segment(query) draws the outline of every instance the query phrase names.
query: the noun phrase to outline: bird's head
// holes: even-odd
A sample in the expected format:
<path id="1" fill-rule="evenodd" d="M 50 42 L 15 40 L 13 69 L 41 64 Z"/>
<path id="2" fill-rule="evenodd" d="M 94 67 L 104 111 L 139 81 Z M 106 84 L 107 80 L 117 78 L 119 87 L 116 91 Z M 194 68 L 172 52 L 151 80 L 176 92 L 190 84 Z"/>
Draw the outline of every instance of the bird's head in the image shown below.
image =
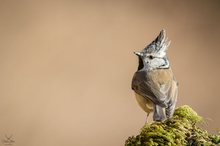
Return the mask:
<path id="1" fill-rule="evenodd" d="M 138 70 L 143 70 L 141 69 L 147 70 L 160 69 L 165 68 L 169 68 L 169 62 L 166 55 L 166 51 L 170 44 L 170 41 L 167 41 L 166 34 L 165 35 L 165 30 L 162 30 L 155 40 L 148 45 L 140 52 L 133 52 L 138 56 L 139 60 L 139 63 Z"/>

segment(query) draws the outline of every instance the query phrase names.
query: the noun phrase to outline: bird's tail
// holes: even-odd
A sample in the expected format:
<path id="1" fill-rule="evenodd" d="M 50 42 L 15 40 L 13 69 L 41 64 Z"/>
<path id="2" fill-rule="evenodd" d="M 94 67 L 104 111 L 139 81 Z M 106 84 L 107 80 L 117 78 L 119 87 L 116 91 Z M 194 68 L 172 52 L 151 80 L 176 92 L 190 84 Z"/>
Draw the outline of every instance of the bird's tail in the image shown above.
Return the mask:
<path id="1" fill-rule="evenodd" d="M 153 120 L 156 121 L 164 121 L 166 118 L 166 113 L 165 108 L 162 107 L 158 105 L 155 105 L 154 107 L 154 111 Z"/>

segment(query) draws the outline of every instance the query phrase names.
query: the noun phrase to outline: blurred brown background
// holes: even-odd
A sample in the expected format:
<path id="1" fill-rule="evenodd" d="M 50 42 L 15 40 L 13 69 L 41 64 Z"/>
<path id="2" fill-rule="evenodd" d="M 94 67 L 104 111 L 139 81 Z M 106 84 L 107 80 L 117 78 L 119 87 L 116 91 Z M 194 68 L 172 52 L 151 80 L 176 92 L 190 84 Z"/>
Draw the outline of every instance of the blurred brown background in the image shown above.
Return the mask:
<path id="1" fill-rule="evenodd" d="M 220 114 L 219 109 L 220 97 L 219 93 L 220 73 L 219 65 L 220 61 L 220 8 L 220 0 L 181 1 L 167 0 L 162 1 L 136 0 L 112 1 L 85 1 L 63 0 L 56 1 L 44 0 L 29 1 L 25 0 L 0 0 L 0 139 L 5 140 L 5 133 L 9 136 L 12 134 L 15 141 L 14 146 L 123 146 L 125 139 L 129 136 L 137 134 L 145 122 L 146 115 L 137 104 L 130 86 L 132 77 L 137 68 L 137 59 L 133 52 L 141 49 L 155 38 L 161 29 L 166 28 L 168 37 L 172 40 L 168 53 L 175 74 L 180 84 L 178 105 L 189 104 L 201 115 L 206 118 L 207 123 L 206 128 L 213 133 L 220 129 Z M 0 142 L 0 146 L 5 145 Z"/>

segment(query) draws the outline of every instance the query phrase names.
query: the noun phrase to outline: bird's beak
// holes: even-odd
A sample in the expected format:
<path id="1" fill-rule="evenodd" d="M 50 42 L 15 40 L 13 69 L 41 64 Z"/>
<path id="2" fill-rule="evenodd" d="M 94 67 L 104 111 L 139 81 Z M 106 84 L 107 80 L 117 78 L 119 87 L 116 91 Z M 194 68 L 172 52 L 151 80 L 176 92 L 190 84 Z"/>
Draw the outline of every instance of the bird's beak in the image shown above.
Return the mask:
<path id="1" fill-rule="evenodd" d="M 139 52 L 134 52 L 134 54 L 140 57 L 143 56 L 143 53 Z"/>

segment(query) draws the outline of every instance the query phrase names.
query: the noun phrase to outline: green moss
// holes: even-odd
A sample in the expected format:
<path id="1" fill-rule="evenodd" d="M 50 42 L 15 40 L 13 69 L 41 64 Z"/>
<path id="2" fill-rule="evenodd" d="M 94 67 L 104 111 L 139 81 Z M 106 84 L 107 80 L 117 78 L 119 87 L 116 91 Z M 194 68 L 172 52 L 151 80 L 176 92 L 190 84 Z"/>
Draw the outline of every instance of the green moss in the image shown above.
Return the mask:
<path id="1" fill-rule="evenodd" d="M 188 120 L 193 123 L 196 123 L 202 121 L 202 118 L 191 108 L 187 105 L 183 105 L 185 106 L 182 106 L 175 110 L 174 115 L 175 116 L 177 116 L 179 118 L 183 118 Z"/>
<path id="2" fill-rule="evenodd" d="M 220 133 L 215 135 L 211 134 L 210 135 L 207 131 L 196 126 L 196 123 L 201 122 L 202 118 L 193 110 L 189 107 L 189 106 L 185 105 L 176 109 L 174 113 L 173 117 L 168 119 L 163 122 L 155 122 L 151 124 L 146 124 L 141 130 L 140 134 L 134 137 L 134 136 L 128 138 L 125 143 L 125 146 L 214 146 L 218 145 L 220 146 Z"/>

